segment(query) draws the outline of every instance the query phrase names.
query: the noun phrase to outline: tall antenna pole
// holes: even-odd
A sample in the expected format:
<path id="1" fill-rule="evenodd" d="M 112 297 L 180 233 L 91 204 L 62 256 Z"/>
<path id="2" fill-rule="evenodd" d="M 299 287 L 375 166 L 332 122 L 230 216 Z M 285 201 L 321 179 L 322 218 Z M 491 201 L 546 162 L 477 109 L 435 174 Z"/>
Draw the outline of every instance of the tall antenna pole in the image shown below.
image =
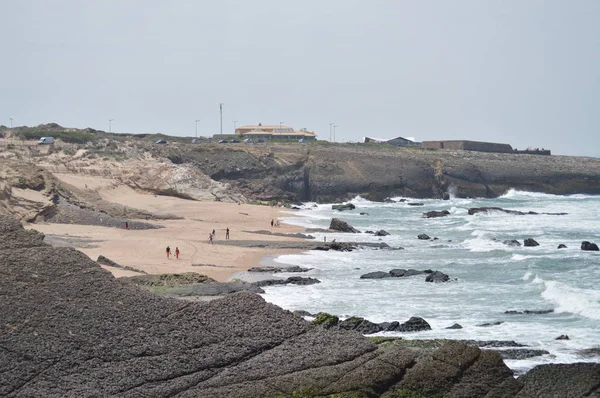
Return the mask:
<path id="1" fill-rule="evenodd" d="M 109 133 L 111 133 L 112 125 L 112 121 L 115 119 L 109 119 Z"/>
<path id="2" fill-rule="evenodd" d="M 222 136 L 223 130 L 222 125 L 223 125 L 222 121 L 223 111 L 223 107 L 224 103 L 219 103 L 220 115 L 220 133 Z"/>
<path id="3" fill-rule="evenodd" d="M 337 125 L 333 125 L 333 141 L 336 142 L 335 134 L 336 130 L 337 126 L 338 127 Z"/>
<path id="4" fill-rule="evenodd" d="M 195 136 L 197 140 L 198 137 L 198 122 L 201 120 L 195 120 Z"/>

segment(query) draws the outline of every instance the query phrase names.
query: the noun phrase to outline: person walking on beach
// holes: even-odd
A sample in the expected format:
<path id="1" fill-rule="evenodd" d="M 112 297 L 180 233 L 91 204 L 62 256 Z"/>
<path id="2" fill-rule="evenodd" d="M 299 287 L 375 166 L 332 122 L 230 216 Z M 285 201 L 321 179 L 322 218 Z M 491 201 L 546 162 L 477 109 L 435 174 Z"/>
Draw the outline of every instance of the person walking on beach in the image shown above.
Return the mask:
<path id="1" fill-rule="evenodd" d="M 167 246 L 166 249 L 166 254 L 167 258 L 170 258 L 171 251 L 170 246 Z"/>
<path id="2" fill-rule="evenodd" d="M 213 239 L 216 235 L 216 233 L 214 229 L 212 231 Z"/>
<path id="3" fill-rule="evenodd" d="M 179 256 L 180 252 L 178 248 L 179 247 L 176 247 L 175 252 L 176 259 L 179 259 Z"/>
<path id="4" fill-rule="evenodd" d="M 228 226 L 226 229 L 226 240 L 230 239 L 229 238 L 229 236 L 230 232 Z"/>
<path id="5" fill-rule="evenodd" d="M 274 221 L 272 218 L 271 223 L 271 227 L 275 226 L 274 225 Z"/>
<path id="6" fill-rule="evenodd" d="M 209 233 L 209 243 L 212 244 L 213 244 L 213 234 L 211 233 Z"/>
<path id="7" fill-rule="evenodd" d="M 129 225 L 128 221 L 125 221 L 125 228 L 128 229 L 129 229 Z"/>

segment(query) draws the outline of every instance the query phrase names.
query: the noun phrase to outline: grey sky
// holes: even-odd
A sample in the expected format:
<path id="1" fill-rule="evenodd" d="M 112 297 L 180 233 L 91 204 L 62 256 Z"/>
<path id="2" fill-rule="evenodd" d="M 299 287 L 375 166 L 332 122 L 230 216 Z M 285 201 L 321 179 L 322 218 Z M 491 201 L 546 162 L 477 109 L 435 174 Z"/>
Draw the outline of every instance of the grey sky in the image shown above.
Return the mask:
<path id="1" fill-rule="evenodd" d="M 31 125 L 53 122 L 66 126 L 108 129 L 108 119 L 113 117 L 113 132 L 160 132 L 173 135 L 194 135 L 195 119 L 199 119 L 199 134 L 207 136 L 219 131 L 218 102 L 224 102 L 223 132 L 232 132 L 234 119 L 242 124 L 285 124 L 315 131 L 322 140 L 329 138 L 329 121 L 338 123 L 337 140 L 359 141 L 365 135 L 378 137 L 413 136 L 418 140 L 445 139 L 469 139 L 510 143 L 514 148 L 545 147 L 559 154 L 600 156 L 600 0 L 429 1 L 281 0 L 195 1 L 165 0 L 3 0 L 0 4 L 0 42 L 3 56 L 0 65 L 0 124 Z"/>

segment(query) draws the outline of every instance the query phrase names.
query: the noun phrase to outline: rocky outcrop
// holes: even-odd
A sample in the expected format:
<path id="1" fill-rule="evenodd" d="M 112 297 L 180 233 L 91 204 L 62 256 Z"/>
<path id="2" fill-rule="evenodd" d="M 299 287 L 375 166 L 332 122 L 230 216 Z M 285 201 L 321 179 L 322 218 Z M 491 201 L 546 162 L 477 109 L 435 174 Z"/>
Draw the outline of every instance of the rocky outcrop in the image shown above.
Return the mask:
<path id="1" fill-rule="evenodd" d="M 482 207 L 480 208 L 471 208 L 468 210 L 468 214 L 471 215 L 482 213 L 486 214 L 491 213 L 504 213 L 514 215 L 541 215 L 539 214 L 546 215 L 567 215 L 567 213 L 539 213 L 532 211 L 525 212 L 514 210 L 509 210 L 497 207 Z"/>
<path id="2" fill-rule="evenodd" d="M 286 279 L 271 279 L 253 282 L 254 285 L 260 287 L 270 286 L 291 284 L 298 285 L 310 285 L 320 283 L 319 279 L 308 277 L 290 277 Z"/>
<path id="3" fill-rule="evenodd" d="M 376 272 L 371 272 L 360 276 L 360 279 L 379 279 L 390 278 L 395 277 L 388 272 L 378 271 L 374 271 Z"/>
<path id="4" fill-rule="evenodd" d="M 360 233 L 360 231 L 354 228 L 344 221 L 336 218 L 333 218 L 328 229 L 340 232 L 355 233 Z"/>
<path id="5" fill-rule="evenodd" d="M 516 240 L 512 239 L 514 240 L 507 240 L 503 241 L 503 245 L 504 244 L 508 246 L 516 247 L 520 247 L 521 245 L 520 241 Z"/>
<path id="6" fill-rule="evenodd" d="M 345 203 L 347 204 L 342 204 L 332 205 L 332 210 L 344 211 L 347 210 L 353 210 L 357 207 L 354 204 L 350 203 Z"/>
<path id="7" fill-rule="evenodd" d="M 384 230 L 380 230 L 375 232 L 374 231 L 374 236 L 389 236 L 390 234 L 390 233 Z"/>
<path id="8" fill-rule="evenodd" d="M 573 392 L 580 396 L 595 393 L 600 376 L 598 364 L 546 365 L 517 380 L 498 354 L 459 342 L 445 342 L 435 349 L 409 349 L 391 344 L 376 344 L 355 332 L 336 329 L 326 330 L 265 301 L 254 293 L 242 292 L 207 302 L 167 299 L 119 281 L 82 253 L 70 248 L 56 248 L 43 244 L 43 234 L 25 230 L 13 219 L 0 216 L 0 292 L 0 314 L 3 330 L 0 334 L 0 395 L 19 397 L 101 396 L 214 397 L 303 396 L 308 390 L 312 396 L 431 396 L 494 396 L 515 397 L 521 390 L 523 397 L 548 397 L 550 392 L 567 396 Z"/>
<path id="9" fill-rule="evenodd" d="M 424 281 L 429 282 L 438 283 L 447 282 L 450 280 L 449 276 L 439 271 L 433 271 L 435 272 L 429 274 Z"/>
<path id="10" fill-rule="evenodd" d="M 122 266 L 115 262 L 102 255 L 99 255 L 96 261 L 99 264 L 121 269 L 129 271 L 137 272 L 143 274 L 147 274 L 145 271 L 128 266 Z"/>
<path id="11" fill-rule="evenodd" d="M 299 266 L 279 267 L 272 267 L 268 266 L 266 267 L 253 267 L 247 270 L 247 272 L 258 273 L 275 273 L 288 272 L 292 273 L 299 272 L 307 272 L 313 268 L 304 268 Z"/>
<path id="12" fill-rule="evenodd" d="M 431 238 L 426 234 L 420 234 L 416 237 L 420 240 L 430 240 Z"/>
<path id="13" fill-rule="evenodd" d="M 532 238 L 528 238 L 524 240 L 524 246 L 527 247 L 534 247 L 539 246 L 539 243 L 535 240 Z"/>
<path id="14" fill-rule="evenodd" d="M 442 211 L 431 211 L 423 213 L 423 218 L 435 218 L 444 217 L 450 215 L 450 213 L 448 210 L 444 210 Z"/>
<path id="15" fill-rule="evenodd" d="M 581 245 L 581 250 L 588 251 L 598 251 L 600 250 L 598 246 L 594 243 L 589 242 L 587 241 L 583 241 Z"/>
<path id="16" fill-rule="evenodd" d="M 558 249 L 565 249 L 568 247 L 564 244 L 559 244 L 557 248 Z"/>

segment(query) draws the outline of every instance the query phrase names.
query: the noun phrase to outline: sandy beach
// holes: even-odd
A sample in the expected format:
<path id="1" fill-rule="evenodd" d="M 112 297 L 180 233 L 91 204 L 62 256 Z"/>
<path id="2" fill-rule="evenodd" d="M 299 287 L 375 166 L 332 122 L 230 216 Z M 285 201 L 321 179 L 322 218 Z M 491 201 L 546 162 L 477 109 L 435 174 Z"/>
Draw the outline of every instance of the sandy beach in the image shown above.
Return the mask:
<path id="1" fill-rule="evenodd" d="M 218 242 L 226 239 L 226 229 L 230 228 L 230 240 L 279 241 L 292 241 L 301 239 L 282 236 L 251 233 L 260 230 L 281 233 L 301 232 L 301 228 L 282 223 L 278 226 L 271 227 L 271 220 L 292 216 L 291 210 L 266 206 L 218 202 L 203 202 L 137 192 L 110 179 L 68 174 L 56 174 L 58 178 L 69 184 L 98 192 L 104 200 L 162 215 L 168 214 L 184 219 L 150 221 L 165 228 L 139 230 L 120 228 L 83 225 L 46 223 L 26 225 L 26 228 L 38 230 L 48 236 L 48 241 L 58 240 L 75 247 L 95 261 L 100 254 L 121 265 L 144 271 L 150 274 L 196 272 L 204 274 L 219 281 L 226 281 L 234 274 L 254 266 L 261 266 L 260 261 L 264 256 L 298 252 L 302 250 L 253 247 L 238 247 L 234 245 L 222 245 Z M 108 266 L 102 266 L 116 277 L 138 275 L 138 273 Z M 178 260 L 174 255 L 167 259 L 165 250 L 168 245 L 174 253 L 177 246 L 181 252 Z M 209 234 L 215 229 L 215 244 L 209 244 Z"/>

